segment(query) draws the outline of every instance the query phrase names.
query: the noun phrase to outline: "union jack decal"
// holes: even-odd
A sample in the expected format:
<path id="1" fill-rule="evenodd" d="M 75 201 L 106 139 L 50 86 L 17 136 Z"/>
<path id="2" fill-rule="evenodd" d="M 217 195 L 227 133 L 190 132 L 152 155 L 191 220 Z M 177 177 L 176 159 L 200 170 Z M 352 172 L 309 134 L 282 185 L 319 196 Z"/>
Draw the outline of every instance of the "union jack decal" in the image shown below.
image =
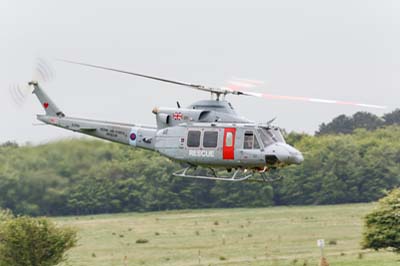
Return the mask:
<path id="1" fill-rule="evenodd" d="M 173 119 L 176 120 L 182 120 L 183 116 L 181 112 L 175 112 L 173 115 Z"/>

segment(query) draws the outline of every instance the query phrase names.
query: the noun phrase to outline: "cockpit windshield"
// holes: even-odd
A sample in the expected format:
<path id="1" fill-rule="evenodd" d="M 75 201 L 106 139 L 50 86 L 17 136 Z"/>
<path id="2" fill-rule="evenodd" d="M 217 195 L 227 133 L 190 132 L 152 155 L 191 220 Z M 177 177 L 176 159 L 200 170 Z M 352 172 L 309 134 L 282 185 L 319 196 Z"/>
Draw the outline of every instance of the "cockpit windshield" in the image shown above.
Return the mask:
<path id="1" fill-rule="evenodd" d="M 271 128 L 267 131 L 271 132 L 272 136 L 273 134 L 274 136 L 278 142 L 286 143 L 284 138 L 279 128 L 277 127 L 273 127 L 275 128 Z"/>
<path id="2" fill-rule="evenodd" d="M 281 142 L 285 143 L 285 141 L 279 128 L 264 128 L 262 127 L 257 130 L 264 145 L 265 148 L 275 142 Z"/>
<path id="3" fill-rule="evenodd" d="M 264 128 L 260 128 L 256 130 L 258 131 L 256 132 L 258 132 L 262 142 L 264 146 L 265 147 L 266 147 L 272 144 L 274 141 Z"/>

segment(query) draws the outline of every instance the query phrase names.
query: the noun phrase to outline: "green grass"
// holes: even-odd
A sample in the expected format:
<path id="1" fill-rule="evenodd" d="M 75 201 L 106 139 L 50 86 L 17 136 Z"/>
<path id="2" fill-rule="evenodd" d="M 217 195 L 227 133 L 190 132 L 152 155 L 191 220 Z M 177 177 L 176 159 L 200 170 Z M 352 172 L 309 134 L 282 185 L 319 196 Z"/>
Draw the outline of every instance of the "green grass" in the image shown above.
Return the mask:
<path id="1" fill-rule="evenodd" d="M 69 253 L 70 265 L 94 265 L 98 266 L 123 265 L 186 265 L 269 265 L 273 266 L 284 265 L 318 265 L 320 252 L 316 244 L 317 239 L 322 238 L 333 243 L 325 247 L 325 253 L 330 265 L 353 266 L 389 266 L 400 265 L 400 256 L 387 252 L 378 252 L 360 249 L 360 242 L 362 231 L 362 217 L 375 206 L 371 204 L 355 204 L 349 205 L 299 207 L 281 207 L 254 209 L 223 209 L 142 213 L 55 218 L 60 224 L 74 226 L 79 230 L 79 245 Z"/>

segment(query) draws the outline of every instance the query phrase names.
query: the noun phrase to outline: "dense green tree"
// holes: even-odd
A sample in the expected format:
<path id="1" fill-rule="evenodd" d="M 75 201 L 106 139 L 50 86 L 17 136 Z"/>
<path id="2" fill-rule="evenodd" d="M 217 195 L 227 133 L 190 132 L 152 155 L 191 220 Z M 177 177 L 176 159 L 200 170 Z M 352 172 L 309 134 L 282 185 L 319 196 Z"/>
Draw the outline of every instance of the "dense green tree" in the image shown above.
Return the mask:
<path id="1" fill-rule="evenodd" d="M 398 188 L 392 191 L 389 195 L 380 200 L 376 209 L 365 217 L 365 227 L 362 244 L 364 248 L 369 248 L 377 250 L 381 249 L 390 248 L 399 253 L 400 251 L 400 189 Z"/>
<path id="2" fill-rule="evenodd" d="M 354 129 L 353 124 L 351 118 L 350 118 L 345 115 L 340 115 L 332 120 L 331 122 L 327 124 L 323 123 L 319 126 L 319 130 L 315 133 L 318 135 L 325 134 L 330 134 L 334 133 L 337 134 L 339 133 L 348 134 L 352 133 L 353 129 Z"/>
<path id="3" fill-rule="evenodd" d="M 0 266 L 52 266 L 58 264 L 66 259 L 65 252 L 76 245 L 77 241 L 76 231 L 74 229 L 59 227 L 53 222 L 45 218 L 18 217 L 6 221 L 0 224 Z"/>
<path id="4" fill-rule="evenodd" d="M 384 125 L 384 121 L 376 115 L 366 112 L 356 112 L 353 116 L 349 117 L 344 115 L 341 115 L 333 119 L 330 123 L 326 124 L 324 123 L 320 125 L 319 129 L 316 134 L 318 135 L 325 134 L 340 134 L 338 133 L 347 134 L 351 134 L 354 130 L 358 128 L 362 128 L 368 130 L 374 130 Z"/>
<path id="5" fill-rule="evenodd" d="M 396 109 L 390 113 L 385 114 L 382 118 L 383 118 L 385 126 L 386 125 L 400 125 L 400 109 Z"/>
<path id="6" fill-rule="evenodd" d="M 104 141 L 79 139 L 61 141 L 37 146 L 25 145 L 18 147 L 8 145 L 0 146 L 0 208 L 10 208 L 15 214 L 48 215 L 86 214 L 177 209 L 221 207 L 250 207 L 295 204 L 328 204 L 354 202 L 365 202 L 377 200 L 384 195 L 384 191 L 400 185 L 400 127 L 389 126 L 371 131 L 366 129 L 355 129 L 352 134 L 310 136 L 306 134 L 292 133 L 286 134 L 287 141 L 304 153 L 305 160 L 302 165 L 291 166 L 280 171 L 285 178 L 281 181 L 272 184 L 249 183 L 230 184 L 226 182 L 219 182 L 173 177 L 171 174 L 182 166 L 154 153 Z"/>
<path id="7" fill-rule="evenodd" d="M 0 144 L 0 146 L 5 147 L 7 147 L 18 148 L 19 146 L 16 142 L 12 141 L 7 141 L 4 143 Z"/>
<path id="8" fill-rule="evenodd" d="M 319 127 L 319 129 L 316 133 L 316 135 L 331 134 L 351 134 L 354 130 L 359 129 L 374 130 L 385 126 L 396 125 L 400 125 L 400 109 L 395 109 L 394 111 L 384 114 L 381 118 L 371 113 L 365 112 L 358 112 L 351 116 L 341 115 L 335 118 L 329 123 L 322 123 Z"/>
<path id="9" fill-rule="evenodd" d="M 368 130 L 374 130 L 382 126 L 383 124 L 383 120 L 377 116 L 371 113 L 365 112 L 356 112 L 352 117 L 353 126 L 353 130 L 355 129 L 362 128 Z"/>
<path id="10" fill-rule="evenodd" d="M 351 135 L 326 136 L 314 137 L 304 137 L 294 145 L 304 152 L 305 160 L 302 165 L 290 167 L 281 172 L 286 178 L 281 182 L 274 184 L 274 202 L 279 205 L 294 204 L 326 204 L 373 201 L 378 199 L 384 195 L 384 191 L 399 185 L 400 181 L 400 144 L 398 140 L 400 136 L 399 128 L 393 127 L 370 132 L 358 129 Z"/>

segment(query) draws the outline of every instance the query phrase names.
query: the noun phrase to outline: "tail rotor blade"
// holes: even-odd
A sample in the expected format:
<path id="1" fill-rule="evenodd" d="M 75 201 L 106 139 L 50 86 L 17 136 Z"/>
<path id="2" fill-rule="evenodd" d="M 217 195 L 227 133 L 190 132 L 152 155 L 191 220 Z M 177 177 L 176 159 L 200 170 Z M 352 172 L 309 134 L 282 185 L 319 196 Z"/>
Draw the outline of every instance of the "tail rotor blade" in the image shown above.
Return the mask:
<path id="1" fill-rule="evenodd" d="M 21 104 L 22 104 L 20 99 L 17 95 L 15 87 L 15 85 L 11 85 L 9 88 L 9 93 L 13 101 L 16 105 L 21 106 Z"/>
<path id="2" fill-rule="evenodd" d="M 31 90 L 28 85 L 22 85 L 14 84 L 9 87 L 9 92 L 11 97 L 15 104 L 21 107 L 24 103 L 27 97 Z"/>
<path id="3" fill-rule="evenodd" d="M 48 82 L 54 79 L 55 73 L 53 70 L 53 68 L 51 66 L 45 59 L 41 58 L 37 58 L 35 64 L 34 75 L 33 80 L 35 80 L 41 82 Z"/>

